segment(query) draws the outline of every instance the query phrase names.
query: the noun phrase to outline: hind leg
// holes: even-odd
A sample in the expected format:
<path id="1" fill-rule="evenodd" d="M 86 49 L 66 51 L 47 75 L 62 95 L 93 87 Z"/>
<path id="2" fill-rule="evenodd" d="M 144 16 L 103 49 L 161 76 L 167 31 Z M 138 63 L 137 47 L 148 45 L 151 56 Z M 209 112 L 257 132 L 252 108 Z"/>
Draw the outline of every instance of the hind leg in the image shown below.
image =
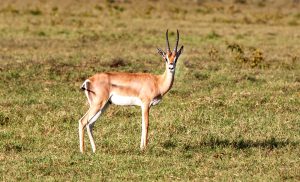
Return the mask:
<path id="1" fill-rule="evenodd" d="M 79 128 L 78 126 L 79 132 L 79 138 L 80 148 L 80 152 L 83 153 L 84 151 L 84 129 L 88 122 L 87 116 L 89 112 L 89 109 L 84 116 L 80 119 L 78 123 L 79 123 Z"/>
<path id="2" fill-rule="evenodd" d="M 83 153 L 84 151 L 84 129 L 88 123 L 89 121 L 89 115 L 91 111 L 91 106 L 94 102 L 94 98 L 96 98 L 95 94 L 89 91 L 90 80 L 85 80 L 85 81 L 81 87 L 83 89 L 88 101 L 90 107 L 88 111 L 86 113 L 79 121 L 79 128 L 78 126 L 79 134 L 80 152 Z"/>
<path id="3" fill-rule="evenodd" d="M 93 127 L 96 120 L 97 120 L 101 113 L 103 113 L 106 108 L 109 104 L 109 93 L 108 88 L 105 87 L 105 85 L 97 85 L 97 87 L 93 87 L 93 83 L 88 79 L 83 84 L 81 88 L 84 90 L 88 100 L 90 107 L 90 108 L 86 114 L 79 120 L 79 130 L 80 150 L 83 154 L 84 148 L 84 127 L 87 126 L 87 131 L 92 148 L 93 152 L 96 150 L 94 141 L 93 132 Z"/>
<path id="4" fill-rule="evenodd" d="M 95 142 L 94 143 L 93 128 L 96 121 L 99 117 L 107 108 L 109 104 L 109 102 L 107 101 L 102 104 L 97 106 L 94 106 L 92 107 L 90 112 L 89 113 L 89 121 L 87 125 L 87 131 L 90 142 L 92 149 L 92 150 L 95 154 L 96 149 Z"/>

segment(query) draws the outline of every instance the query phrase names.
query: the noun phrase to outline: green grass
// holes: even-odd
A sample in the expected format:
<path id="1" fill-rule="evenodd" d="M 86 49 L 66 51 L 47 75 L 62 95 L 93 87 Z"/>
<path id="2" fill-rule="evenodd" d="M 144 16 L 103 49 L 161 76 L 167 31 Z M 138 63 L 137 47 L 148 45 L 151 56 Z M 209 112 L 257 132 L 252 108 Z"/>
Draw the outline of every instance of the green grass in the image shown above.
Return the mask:
<path id="1" fill-rule="evenodd" d="M 172 3 L 149 1 L 145 2 L 133 1 L 116 2 L 106 1 L 99 3 L 80 1 L 34 2 L 29 0 L 16 3 L 4 2 L 0 6 L 0 181 L 7 181 L 122 181 L 126 180 L 139 181 L 300 181 L 300 159 L 300 38 L 297 9 L 300 5 L 289 2 L 283 6 L 279 2 L 261 2 L 235 1 L 230 3 L 189 1 Z M 156 52 L 156 47 L 165 48 L 165 30 L 169 28 L 171 45 L 174 45 L 176 28 L 181 32 L 180 44 L 184 45 L 185 49 L 178 63 L 174 86 L 159 105 L 151 108 L 150 119 L 149 147 L 144 153 L 139 150 L 141 127 L 141 110 L 137 107 L 125 107 L 111 106 L 96 124 L 94 131 L 97 149 L 97 153 L 93 155 L 86 135 L 87 152 L 83 154 L 79 153 L 78 131 L 78 121 L 88 108 L 84 94 L 78 88 L 87 77 L 99 72 L 110 71 L 145 72 L 159 74 L 164 71 L 164 62 Z"/>

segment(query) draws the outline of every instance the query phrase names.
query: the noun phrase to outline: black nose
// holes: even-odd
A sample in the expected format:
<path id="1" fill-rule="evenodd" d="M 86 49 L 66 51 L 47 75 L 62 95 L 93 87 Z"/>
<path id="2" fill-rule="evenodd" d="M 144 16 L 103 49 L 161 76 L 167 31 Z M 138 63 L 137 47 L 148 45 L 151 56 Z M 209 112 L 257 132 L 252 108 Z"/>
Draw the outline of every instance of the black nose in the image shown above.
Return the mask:
<path id="1" fill-rule="evenodd" d="M 173 64 L 169 64 L 169 69 L 172 70 L 173 70 L 175 66 Z"/>

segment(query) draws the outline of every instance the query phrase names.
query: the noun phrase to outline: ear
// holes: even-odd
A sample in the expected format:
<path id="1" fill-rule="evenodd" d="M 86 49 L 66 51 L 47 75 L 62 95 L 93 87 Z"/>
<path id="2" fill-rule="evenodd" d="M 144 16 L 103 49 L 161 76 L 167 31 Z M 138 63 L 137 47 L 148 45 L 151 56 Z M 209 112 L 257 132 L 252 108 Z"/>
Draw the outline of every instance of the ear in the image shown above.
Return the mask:
<path id="1" fill-rule="evenodd" d="M 183 51 L 184 46 L 181 46 L 181 47 L 177 53 L 178 56 L 182 55 L 180 54 L 184 52 Z"/>
<path id="2" fill-rule="evenodd" d="M 162 50 L 159 48 L 157 48 L 159 54 L 165 59 L 166 59 L 166 53 Z"/>

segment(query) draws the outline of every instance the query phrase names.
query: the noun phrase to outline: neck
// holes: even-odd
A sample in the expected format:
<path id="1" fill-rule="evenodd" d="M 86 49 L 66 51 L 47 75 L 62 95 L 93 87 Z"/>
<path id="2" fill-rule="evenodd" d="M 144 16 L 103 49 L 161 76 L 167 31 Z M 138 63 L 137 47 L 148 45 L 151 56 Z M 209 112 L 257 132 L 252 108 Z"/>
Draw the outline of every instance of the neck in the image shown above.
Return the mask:
<path id="1" fill-rule="evenodd" d="M 166 69 L 164 73 L 161 75 L 160 76 L 160 82 L 159 87 L 161 94 L 162 95 L 166 94 L 171 88 L 173 84 L 175 72 L 175 70 L 172 72 L 169 70 L 167 65 L 166 64 Z"/>

